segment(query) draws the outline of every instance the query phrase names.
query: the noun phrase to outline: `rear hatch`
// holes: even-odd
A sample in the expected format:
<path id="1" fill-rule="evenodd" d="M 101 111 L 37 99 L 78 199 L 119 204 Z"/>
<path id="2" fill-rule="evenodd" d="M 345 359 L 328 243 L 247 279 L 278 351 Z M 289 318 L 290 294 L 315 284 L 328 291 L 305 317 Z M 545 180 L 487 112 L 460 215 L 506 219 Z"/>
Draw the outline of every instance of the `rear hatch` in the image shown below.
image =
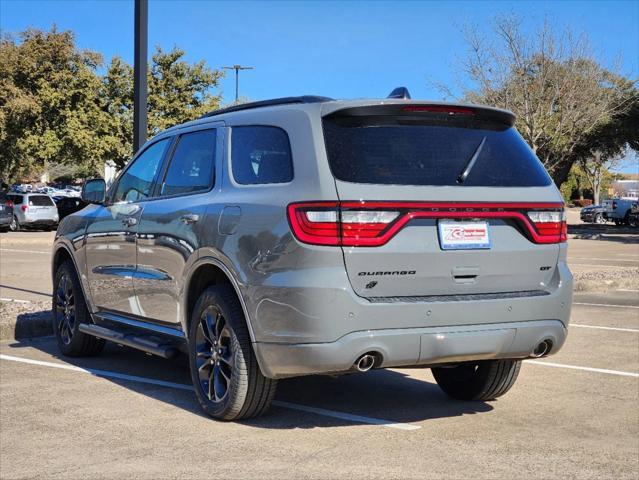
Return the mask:
<path id="1" fill-rule="evenodd" d="M 24 214 L 31 220 L 53 221 L 57 214 L 57 208 L 53 200 L 47 195 L 29 195 L 27 209 Z"/>
<path id="2" fill-rule="evenodd" d="M 356 294 L 365 297 L 412 297 L 523 292 L 537 293 L 546 289 L 556 269 L 560 242 L 566 240 L 562 200 L 544 168 L 514 128 L 512 115 L 500 110 L 438 105 L 418 105 L 413 103 L 369 106 L 343 109 L 324 116 L 323 124 L 327 156 L 340 200 L 337 205 L 298 206 L 297 213 L 306 211 L 305 224 L 308 229 L 317 224 L 327 228 L 335 217 L 348 275 Z"/>

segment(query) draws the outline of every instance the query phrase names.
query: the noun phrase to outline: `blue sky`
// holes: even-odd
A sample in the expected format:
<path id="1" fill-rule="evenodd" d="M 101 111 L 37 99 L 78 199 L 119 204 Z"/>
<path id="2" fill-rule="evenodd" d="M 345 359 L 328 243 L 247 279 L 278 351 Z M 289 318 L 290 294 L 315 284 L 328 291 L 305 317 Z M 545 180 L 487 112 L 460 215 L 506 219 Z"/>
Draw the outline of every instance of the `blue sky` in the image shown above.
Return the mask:
<path id="1" fill-rule="evenodd" d="M 516 12 L 524 19 L 524 29 L 532 30 L 547 17 L 559 27 L 569 26 L 574 33 L 586 33 L 603 64 L 612 67 L 619 59 L 622 72 L 635 78 L 639 77 L 639 1 L 548 1 L 368 2 L 308 1 L 286 2 L 234 2 L 149 0 L 149 48 L 159 45 L 168 50 L 175 45 L 187 50 L 189 61 L 205 60 L 212 68 L 237 63 L 254 66 L 255 70 L 240 73 L 240 94 L 254 100 L 300 94 L 318 94 L 338 98 L 385 97 L 395 86 L 406 85 L 414 98 L 441 99 L 443 94 L 433 85 L 438 82 L 448 85 L 459 93 L 459 62 L 467 53 L 461 31 L 465 24 L 474 23 L 486 29 L 496 14 Z M 54 23 L 60 28 L 76 31 L 78 46 L 102 52 L 106 60 L 117 54 L 131 63 L 133 55 L 133 0 L 0 0 L 0 27 L 4 33 L 15 33 L 30 26 L 47 29 Z M 234 78 L 230 74 L 221 84 L 226 102 L 234 100 Z"/>

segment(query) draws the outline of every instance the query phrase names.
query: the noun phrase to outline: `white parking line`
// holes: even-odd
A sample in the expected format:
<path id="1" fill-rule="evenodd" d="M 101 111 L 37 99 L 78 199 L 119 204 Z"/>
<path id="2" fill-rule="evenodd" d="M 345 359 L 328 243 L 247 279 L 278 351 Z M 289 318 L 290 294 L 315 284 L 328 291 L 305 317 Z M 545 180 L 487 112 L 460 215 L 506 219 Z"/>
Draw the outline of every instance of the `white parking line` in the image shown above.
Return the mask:
<path id="1" fill-rule="evenodd" d="M 569 263 L 572 259 L 583 260 L 588 260 L 605 261 L 622 262 L 626 262 L 637 263 L 639 266 L 639 259 L 633 259 L 629 260 L 610 258 L 585 257 L 568 257 L 568 259 Z"/>
<path id="2" fill-rule="evenodd" d="M 577 302 L 573 302 L 573 305 L 590 306 L 607 307 L 620 308 L 624 308 L 639 309 L 639 306 L 627 305 L 609 304 L 589 303 Z"/>
<path id="3" fill-rule="evenodd" d="M 622 376 L 625 376 L 639 378 L 639 373 L 612 370 L 595 368 L 563 364 L 549 362 L 536 360 L 526 360 L 526 363 L 551 367 L 570 369 L 599 373 Z"/>
<path id="4" fill-rule="evenodd" d="M 171 388 L 192 391 L 193 387 L 189 385 L 159 380 L 143 377 L 96 369 L 79 367 L 71 365 L 30 359 L 8 355 L 0 354 L 0 360 L 4 360 L 54 368 L 89 374 L 100 377 L 115 378 L 130 381 L 155 385 Z M 273 405 L 289 409 L 307 412 L 319 415 L 361 423 L 403 430 L 417 430 L 421 428 L 420 426 L 394 422 L 389 420 L 371 417 L 362 416 L 282 401 L 274 401 Z"/>
<path id="5" fill-rule="evenodd" d="M 631 265 L 616 265 L 594 264 L 587 264 L 568 261 L 569 265 L 572 266 L 596 267 L 599 268 L 613 268 L 624 269 L 635 268 Z"/>
<path id="6" fill-rule="evenodd" d="M 15 299 L 7 298 L 0 297 L 0 301 L 18 303 L 24 304 L 28 304 L 32 303 L 31 301 Z"/>
<path id="7" fill-rule="evenodd" d="M 639 289 L 618 289 L 615 291 L 622 292 L 626 292 L 639 293 Z"/>
<path id="8" fill-rule="evenodd" d="M 25 253 L 34 253 L 47 254 L 51 254 L 51 252 L 49 251 L 28 250 L 17 249 L 5 248 L 0 248 L 0 251 L 14 252 Z"/>
<path id="9" fill-rule="evenodd" d="M 639 329 L 620 328 L 614 327 L 597 326 L 591 325 L 587 325 L 570 323 L 568 327 L 575 327 L 606 330 L 619 331 L 628 332 L 639 333 Z"/>

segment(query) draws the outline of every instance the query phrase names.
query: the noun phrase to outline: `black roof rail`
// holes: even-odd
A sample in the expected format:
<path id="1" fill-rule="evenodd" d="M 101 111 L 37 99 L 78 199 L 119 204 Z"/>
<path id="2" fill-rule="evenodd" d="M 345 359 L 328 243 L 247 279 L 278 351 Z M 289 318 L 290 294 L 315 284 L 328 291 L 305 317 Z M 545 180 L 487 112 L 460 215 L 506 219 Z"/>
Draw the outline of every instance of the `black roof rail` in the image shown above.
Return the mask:
<path id="1" fill-rule="evenodd" d="M 319 103 L 335 100 L 329 97 L 306 95 L 304 96 L 288 97 L 252 102 L 233 106 L 215 110 L 205 114 L 199 118 L 204 118 L 228 113 L 256 108 L 281 105 L 290 104 L 313 103 Z"/>

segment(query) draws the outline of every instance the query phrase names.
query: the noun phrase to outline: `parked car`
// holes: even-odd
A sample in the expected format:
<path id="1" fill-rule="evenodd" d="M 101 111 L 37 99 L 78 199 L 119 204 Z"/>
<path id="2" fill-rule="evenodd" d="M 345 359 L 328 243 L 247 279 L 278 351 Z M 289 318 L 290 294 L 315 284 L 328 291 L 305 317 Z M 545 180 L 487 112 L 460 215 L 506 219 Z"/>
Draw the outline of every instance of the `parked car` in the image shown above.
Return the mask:
<path id="1" fill-rule="evenodd" d="M 13 218 L 9 226 L 12 231 L 17 231 L 24 227 L 41 228 L 48 230 L 54 229 L 58 223 L 59 219 L 57 208 L 52 198 L 47 195 L 34 193 L 28 193 L 22 194 L 10 193 L 8 196 L 13 203 Z"/>
<path id="2" fill-rule="evenodd" d="M 580 212 L 581 221 L 588 223 L 605 224 L 606 222 L 606 208 L 602 205 L 592 205 L 583 208 Z"/>
<path id="3" fill-rule="evenodd" d="M 627 225 L 629 222 L 629 218 L 631 209 L 639 200 L 636 198 L 627 197 L 625 198 L 619 198 L 604 200 L 601 205 L 605 207 L 606 218 L 612 221 L 617 225 Z"/>
<path id="4" fill-rule="evenodd" d="M 9 198 L 6 193 L 0 191 L 0 231 L 4 231 L 8 230 L 13 218 L 13 202 Z"/>
<path id="5" fill-rule="evenodd" d="M 566 224 L 561 195 L 540 163 L 515 129 L 512 112 L 481 106 L 426 102 L 401 99 L 342 101 L 306 96 L 251 103 L 220 110 L 162 132 L 145 145 L 106 192 L 104 180 L 96 179 L 84 184 L 83 199 L 92 205 L 63 219 L 56 235 L 52 267 L 54 329 L 60 351 L 66 355 L 96 355 L 107 340 L 165 357 L 187 353 L 196 396 L 205 413 L 227 421 L 259 415 L 269 407 L 279 378 L 313 374 L 365 372 L 375 368 L 418 366 L 431 369 L 439 386 L 454 399 L 488 401 L 505 394 L 515 382 L 523 359 L 555 354 L 565 342 L 572 300 L 572 277 L 566 262 Z"/>
<path id="6" fill-rule="evenodd" d="M 72 197 L 53 197 L 56 204 L 60 220 L 67 216 L 80 210 L 89 204 L 80 198 Z"/>

